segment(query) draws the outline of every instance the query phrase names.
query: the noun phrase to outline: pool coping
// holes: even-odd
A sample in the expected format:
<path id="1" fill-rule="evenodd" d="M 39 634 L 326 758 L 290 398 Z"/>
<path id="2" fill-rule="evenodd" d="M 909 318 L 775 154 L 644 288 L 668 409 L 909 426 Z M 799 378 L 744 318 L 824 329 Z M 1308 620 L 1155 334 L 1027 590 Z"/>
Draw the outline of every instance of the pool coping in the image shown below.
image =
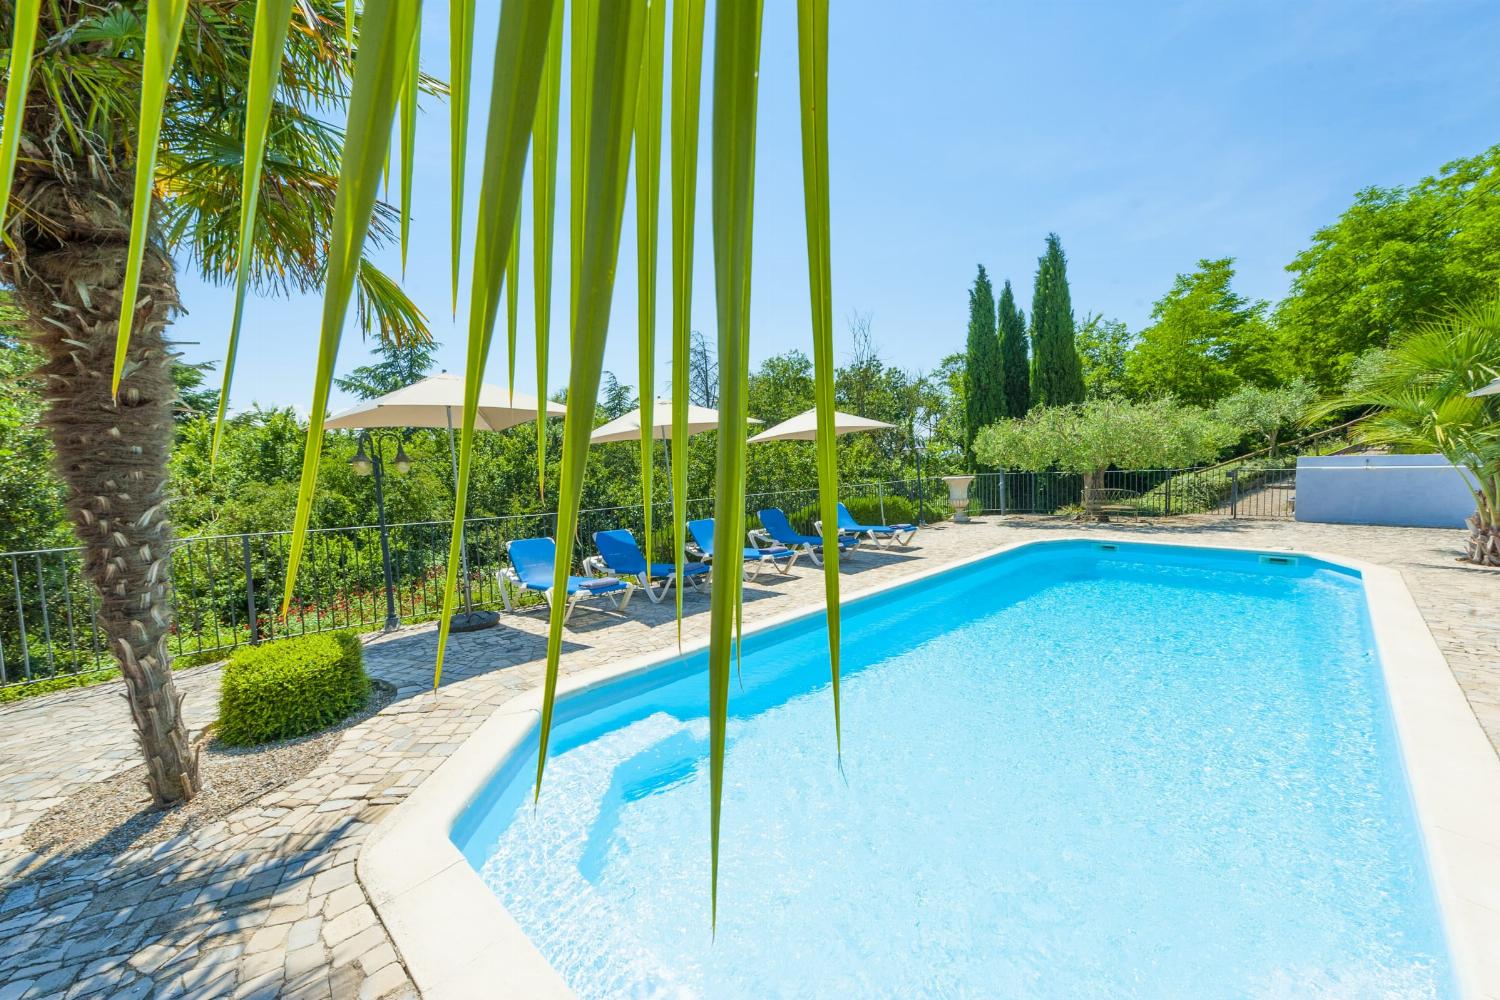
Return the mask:
<path id="1" fill-rule="evenodd" d="M 1185 549 L 1218 549 L 1304 556 L 1360 572 L 1391 709 L 1458 984 L 1463 997 L 1500 1000 L 1500 947 L 1485 947 L 1500 940 L 1500 763 L 1398 570 L 1365 561 L 1309 550 L 1227 545 L 1176 544 L 1092 533 L 1010 543 L 892 579 L 851 596 L 845 603 L 854 604 L 898 587 L 1016 550 L 1081 541 Z M 357 874 L 422 995 L 429 1000 L 487 995 L 569 998 L 574 995 L 450 839 L 452 826 L 511 755 L 523 746 L 540 714 L 542 692 L 538 686 L 505 702 L 429 777 L 377 826 L 357 857 Z M 706 649 L 707 636 L 682 645 L 590 668 L 559 680 L 558 696 L 574 695 Z M 750 635 L 824 613 L 820 604 L 776 614 L 744 628 Z"/>

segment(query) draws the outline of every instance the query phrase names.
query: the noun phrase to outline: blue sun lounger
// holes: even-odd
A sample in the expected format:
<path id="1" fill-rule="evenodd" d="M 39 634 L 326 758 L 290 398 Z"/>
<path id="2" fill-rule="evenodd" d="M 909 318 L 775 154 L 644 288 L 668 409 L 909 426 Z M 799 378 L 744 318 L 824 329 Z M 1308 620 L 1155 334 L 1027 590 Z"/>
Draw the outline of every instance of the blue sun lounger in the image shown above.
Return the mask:
<path id="1" fill-rule="evenodd" d="M 771 508 L 757 512 L 763 529 L 751 533 L 753 538 L 760 536 L 769 544 L 775 543 L 808 555 L 815 565 L 821 565 L 824 541 L 821 536 L 804 534 L 796 531 L 784 511 L 778 508 Z M 837 542 L 840 552 L 857 549 L 857 539 L 840 535 Z"/>
<path id="2" fill-rule="evenodd" d="M 798 552 L 780 545 L 767 548 L 745 547 L 742 554 L 744 569 L 748 580 L 756 580 L 764 569 L 773 568 L 782 574 L 787 574 L 795 563 Z M 687 522 L 687 527 L 694 544 L 701 554 L 702 561 L 711 564 L 714 558 L 714 519 L 706 518 Z"/>
<path id="3" fill-rule="evenodd" d="M 585 565 L 597 571 L 620 577 L 634 578 L 653 603 L 660 603 L 675 583 L 676 572 L 674 563 L 648 563 L 632 533 L 624 528 L 593 533 L 593 539 L 599 555 L 588 558 Z M 700 562 L 685 562 L 683 568 L 684 583 L 697 589 L 708 580 L 709 566 Z"/>
<path id="4" fill-rule="evenodd" d="M 557 557 L 557 546 L 551 537 L 512 540 L 505 545 L 511 566 L 501 573 L 501 595 L 507 611 L 514 611 L 506 584 L 510 583 L 524 590 L 540 593 L 550 606 L 553 599 L 555 561 Z M 599 598 L 608 598 L 616 609 L 622 612 L 626 610 L 634 589 L 632 584 L 613 577 L 569 576 L 566 586 L 564 623 L 579 602 Z"/>
<path id="5" fill-rule="evenodd" d="M 839 502 L 837 506 L 838 525 L 839 533 L 867 539 L 881 547 L 892 544 L 904 547 L 909 545 L 918 528 L 916 524 L 906 523 L 887 525 L 865 525 L 856 521 L 843 503 Z"/>

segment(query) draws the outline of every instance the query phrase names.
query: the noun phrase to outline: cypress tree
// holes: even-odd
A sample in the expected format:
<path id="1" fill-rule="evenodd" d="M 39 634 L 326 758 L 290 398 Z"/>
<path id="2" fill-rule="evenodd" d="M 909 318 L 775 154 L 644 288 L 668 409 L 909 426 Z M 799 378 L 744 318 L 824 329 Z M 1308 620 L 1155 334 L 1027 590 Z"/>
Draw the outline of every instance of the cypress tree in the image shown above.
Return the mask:
<path id="1" fill-rule="evenodd" d="M 965 417 L 965 443 L 972 467 L 972 443 L 978 431 L 1006 416 L 1003 391 L 1003 374 L 993 289 L 984 267 L 980 264 L 974 284 L 969 293 L 970 314 L 966 350 Z"/>
<path id="2" fill-rule="evenodd" d="M 1082 402 L 1085 397 L 1085 386 L 1075 344 L 1075 328 L 1066 273 L 1066 260 L 1056 233 L 1047 236 L 1047 250 L 1039 260 L 1032 303 L 1031 334 L 1032 353 L 1030 386 L 1032 404 L 1054 406 Z"/>
<path id="3" fill-rule="evenodd" d="M 1030 406 L 1030 382 L 1027 337 L 1024 313 L 1015 304 L 1010 282 L 1006 279 L 998 303 L 998 316 L 1001 358 L 1003 375 L 1003 391 L 1005 415 L 1014 418 L 1025 416 Z"/>

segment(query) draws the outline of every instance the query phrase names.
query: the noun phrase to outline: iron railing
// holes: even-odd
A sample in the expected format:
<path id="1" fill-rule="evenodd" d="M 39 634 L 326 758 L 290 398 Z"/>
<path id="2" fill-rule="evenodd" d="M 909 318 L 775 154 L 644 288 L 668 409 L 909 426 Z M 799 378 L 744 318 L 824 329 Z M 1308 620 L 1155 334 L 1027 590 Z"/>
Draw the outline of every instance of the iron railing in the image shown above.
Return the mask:
<path id="1" fill-rule="evenodd" d="M 388 623 L 387 601 L 406 624 L 435 618 L 440 613 L 450 524 L 446 520 L 388 524 L 385 534 L 391 561 L 389 596 L 382 561 L 381 529 L 374 524 L 310 530 L 296 587 L 286 615 L 280 615 L 291 535 L 287 531 L 180 538 L 172 549 L 174 624 L 167 641 L 174 657 L 216 654 L 242 645 L 332 629 L 377 629 Z M 80 573 L 80 548 L 58 548 L 0 554 L 0 686 L 60 675 L 112 669 L 116 662 L 96 621 L 97 594 Z M 1099 487 L 1130 491 L 1142 517 L 1211 512 L 1232 517 L 1290 517 L 1293 469 L 1117 471 L 1104 473 Z M 1053 514 L 1081 508 L 1084 477 L 1069 474 L 1007 472 L 978 474 L 970 488 L 971 514 Z M 472 601 L 476 608 L 501 607 L 499 571 L 505 565 L 505 542 L 557 532 L 554 512 L 470 519 L 466 522 L 465 545 Z M 929 521 L 948 516 L 947 488 L 939 476 L 842 486 L 839 494 L 860 519 Z M 819 517 L 817 488 L 793 488 L 747 495 L 747 526 L 757 528 L 756 511 L 771 507 L 783 508 L 797 529 L 810 533 Z M 574 558 L 591 555 L 594 531 L 628 527 L 644 545 L 644 508 L 637 505 L 581 510 Z M 653 545 L 656 560 L 671 559 L 671 504 L 653 504 Z M 712 517 L 712 499 L 696 498 L 686 502 L 688 518 Z"/>
<path id="2" fill-rule="evenodd" d="M 308 535 L 295 592 L 284 617 L 280 611 L 292 533 L 286 531 L 179 538 L 172 549 L 174 623 L 167 642 L 174 658 L 214 654 L 247 644 L 333 629 L 376 629 L 388 623 L 387 600 L 401 622 L 412 623 L 437 617 L 441 608 L 450 521 L 392 523 L 384 529 L 391 560 L 389 595 L 382 560 L 381 530 L 376 524 L 314 529 Z M 0 554 L 0 685 L 114 668 L 115 660 L 96 621 L 97 594 L 80 572 L 80 548 L 53 548 Z M 556 533 L 556 514 L 549 513 L 467 519 L 465 545 L 472 603 L 477 609 L 501 607 L 499 570 L 504 566 L 506 541 Z M 919 505 L 928 520 L 946 511 L 943 483 L 935 478 L 844 486 L 840 496 L 852 505 L 863 503 L 868 516 L 882 516 L 888 504 L 900 520 L 915 516 Z M 593 532 L 625 526 L 645 544 L 643 507 L 636 505 L 581 510 L 574 557 L 579 560 L 592 553 Z M 748 495 L 746 509 L 750 528 L 759 509 L 781 506 L 801 529 L 809 532 L 816 517 L 817 489 L 789 489 Z M 671 559 L 671 504 L 653 504 L 653 543 L 658 559 Z M 712 517 L 712 499 L 698 498 L 686 502 L 688 518 Z"/>

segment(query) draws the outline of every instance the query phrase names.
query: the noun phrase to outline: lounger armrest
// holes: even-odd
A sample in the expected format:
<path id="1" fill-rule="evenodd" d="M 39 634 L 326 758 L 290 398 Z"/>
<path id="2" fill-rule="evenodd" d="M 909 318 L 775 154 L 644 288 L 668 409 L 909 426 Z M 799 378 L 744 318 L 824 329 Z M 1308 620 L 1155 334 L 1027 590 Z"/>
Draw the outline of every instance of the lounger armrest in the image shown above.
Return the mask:
<path id="1" fill-rule="evenodd" d="M 771 535 L 764 529 L 751 529 L 747 534 L 747 539 L 750 547 L 759 548 L 763 548 L 770 547 L 775 544 Z"/>
<path id="2" fill-rule="evenodd" d="M 594 576 L 604 576 L 609 575 L 607 571 L 606 564 L 602 556 L 595 555 L 587 557 L 582 561 L 582 567 L 585 573 Z"/>

